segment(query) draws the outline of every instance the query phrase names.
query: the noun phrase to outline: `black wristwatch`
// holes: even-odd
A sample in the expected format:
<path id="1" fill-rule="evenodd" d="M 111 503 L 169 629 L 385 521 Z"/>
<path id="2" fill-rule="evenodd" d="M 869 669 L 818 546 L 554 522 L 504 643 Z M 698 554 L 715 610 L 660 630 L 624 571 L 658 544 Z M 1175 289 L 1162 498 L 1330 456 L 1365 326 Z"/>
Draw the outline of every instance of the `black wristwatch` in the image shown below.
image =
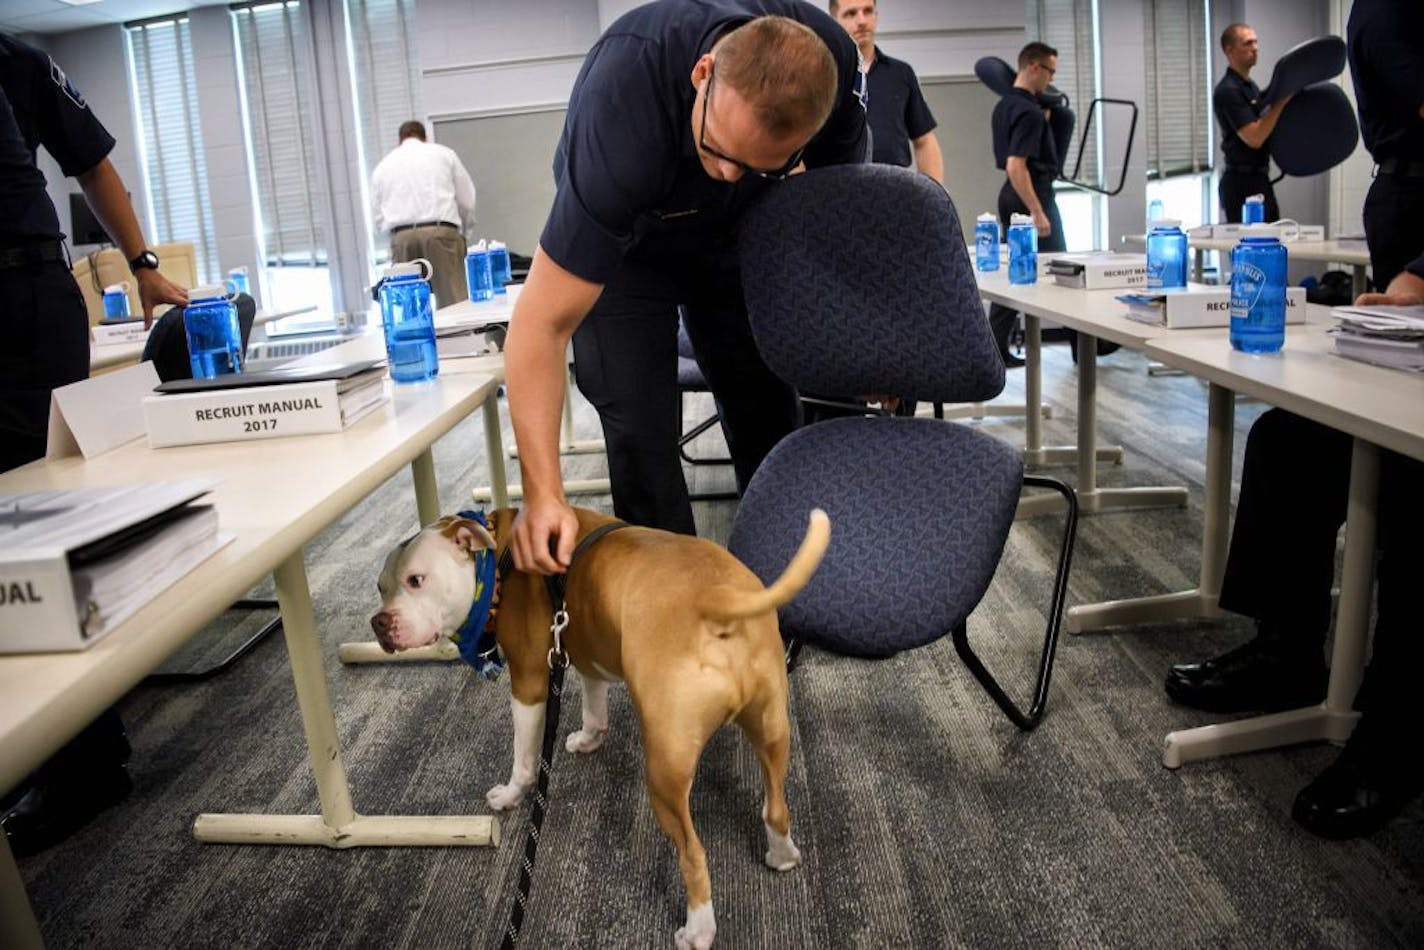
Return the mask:
<path id="1" fill-rule="evenodd" d="M 132 274 L 141 269 L 158 269 L 159 265 L 159 259 L 155 253 L 151 250 L 146 249 L 140 253 L 127 263 Z"/>

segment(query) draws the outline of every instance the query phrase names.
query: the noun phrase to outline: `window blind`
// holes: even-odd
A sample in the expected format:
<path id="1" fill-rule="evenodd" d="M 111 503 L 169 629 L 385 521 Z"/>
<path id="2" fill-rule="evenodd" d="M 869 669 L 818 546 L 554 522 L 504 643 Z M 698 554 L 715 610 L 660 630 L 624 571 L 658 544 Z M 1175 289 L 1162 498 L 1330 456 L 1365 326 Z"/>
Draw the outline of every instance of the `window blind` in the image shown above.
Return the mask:
<path id="1" fill-rule="evenodd" d="M 126 25 L 125 35 L 128 48 L 132 99 L 136 106 L 145 189 L 149 206 L 148 239 L 155 243 L 182 241 L 194 244 L 197 276 L 206 283 L 217 279 L 216 243 L 200 124 L 192 50 L 186 16 Z"/>
<path id="2" fill-rule="evenodd" d="M 1212 168 L 1212 130 L 1210 57 L 1205 0 L 1152 0 L 1144 5 L 1146 88 L 1144 119 L 1147 172 L 1149 179 L 1201 172 Z"/>
<path id="3" fill-rule="evenodd" d="M 344 0 L 357 125 L 362 149 L 362 171 L 367 178 L 381 158 L 397 145 L 397 130 L 403 121 L 422 118 L 416 42 L 414 0 Z"/>
<path id="4" fill-rule="evenodd" d="M 307 11 L 299 0 L 281 0 L 231 7 L 234 24 L 265 258 L 268 266 L 322 266 L 328 262 L 327 222 L 331 220 L 321 144 L 316 85 L 311 69 L 315 57 Z"/>
<path id="5" fill-rule="evenodd" d="M 1071 174 L 1080 157 L 1071 151 L 1077 146 L 1090 103 L 1098 96 L 1098 46 L 1095 35 L 1094 0 L 1029 0 L 1028 19 L 1029 33 L 1038 40 L 1058 50 L 1058 67 L 1052 85 L 1067 95 L 1076 118 L 1072 145 L 1067 160 L 1065 174 Z M 1083 149 L 1078 177 L 1090 181 L 1103 179 L 1096 136 L 1090 136 Z M 1017 70 L 1017 62 L 1010 64 Z"/>

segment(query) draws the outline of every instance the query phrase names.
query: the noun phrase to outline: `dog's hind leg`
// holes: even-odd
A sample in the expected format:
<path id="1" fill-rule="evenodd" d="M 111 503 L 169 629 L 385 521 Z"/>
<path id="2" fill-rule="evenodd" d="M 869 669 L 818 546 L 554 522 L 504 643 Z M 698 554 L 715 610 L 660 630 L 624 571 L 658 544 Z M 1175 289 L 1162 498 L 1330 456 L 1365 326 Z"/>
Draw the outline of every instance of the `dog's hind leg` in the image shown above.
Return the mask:
<path id="1" fill-rule="evenodd" d="M 790 836 L 790 817 L 785 795 L 785 782 L 789 764 L 790 727 L 784 692 L 779 696 L 750 705 L 738 716 L 737 721 L 756 751 L 763 772 L 765 792 L 762 814 L 768 846 L 764 861 L 776 871 L 788 871 L 801 863 L 801 853 Z"/>
<path id="2" fill-rule="evenodd" d="M 654 813 L 661 828 L 675 846 L 686 890 L 687 914 L 685 924 L 674 934 L 677 950 L 706 950 L 711 947 L 716 930 L 706 853 L 693 825 L 689 806 L 690 790 L 703 744 L 717 724 L 708 729 L 701 724 L 693 724 L 685 731 L 672 722 L 663 722 L 658 730 L 645 730 L 644 741 L 648 788 Z M 703 741 L 694 744 L 690 738 L 699 732 Z"/>
<path id="3" fill-rule="evenodd" d="M 593 678 L 580 673 L 582 693 L 582 728 L 570 733 L 566 740 L 566 749 L 570 752 L 587 754 L 595 751 L 602 745 L 608 729 L 608 694 L 610 683 L 605 680 Z"/>

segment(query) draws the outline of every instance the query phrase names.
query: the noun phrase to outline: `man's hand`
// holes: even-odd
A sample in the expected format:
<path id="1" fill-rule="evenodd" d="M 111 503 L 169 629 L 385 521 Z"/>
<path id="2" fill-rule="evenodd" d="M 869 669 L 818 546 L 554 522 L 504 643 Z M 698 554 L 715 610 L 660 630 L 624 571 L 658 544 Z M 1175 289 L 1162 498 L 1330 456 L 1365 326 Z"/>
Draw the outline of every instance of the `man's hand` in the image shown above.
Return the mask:
<path id="1" fill-rule="evenodd" d="M 1052 226 L 1050 221 L 1045 212 L 1040 209 L 1033 212 L 1032 217 L 1035 228 L 1040 238 L 1046 238 L 1052 235 Z"/>
<path id="2" fill-rule="evenodd" d="M 1393 278 L 1383 293 L 1368 293 L 1360 295 L 1355 301 L 1356 305 L 1424 305 L 1424 279 L 1407 269 Z"/>
<path id="3" fill-rule="evenodd" d="M 187 290 L 164 276 L 152 268 L 140 268 L 135 274 L 143 313 L 145 329 L 151 328 L 153 321 L 153 311 L 158 304 L 166 303 L 177 306 L 186 306 L 188 302 Z"/>
<path id="4" fill-rule="evenodd" d="M 515 565 L 518 570 L 544 575 L 564 573 L 570 565 L 579 530 L 577 516 L 566 502 L 525 504 L 514 521 L 512 541 Z"/>

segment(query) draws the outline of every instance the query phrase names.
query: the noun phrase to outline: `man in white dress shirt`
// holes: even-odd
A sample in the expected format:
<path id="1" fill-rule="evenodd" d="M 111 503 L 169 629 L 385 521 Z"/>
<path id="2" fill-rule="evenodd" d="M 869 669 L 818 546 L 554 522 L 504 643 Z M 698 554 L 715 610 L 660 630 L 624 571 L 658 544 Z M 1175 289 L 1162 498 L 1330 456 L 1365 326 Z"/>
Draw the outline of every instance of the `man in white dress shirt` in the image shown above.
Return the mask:
<path id="1" fill-rule="evenodd" d="M 431 284 L 439 306 L 447 306 L 469 297 L 464 265 L 466 250 L 465 230 L 474 223 L 476 187 L 453 149 L 427 141 L 423 123 L 408 120 L 399 127 L 399 146 L 382 159 L 371 174 L 373 215 L 376 230 L 390 232 L 392 260 L 397 263 L 425 258 L 432 266 Z"/>

